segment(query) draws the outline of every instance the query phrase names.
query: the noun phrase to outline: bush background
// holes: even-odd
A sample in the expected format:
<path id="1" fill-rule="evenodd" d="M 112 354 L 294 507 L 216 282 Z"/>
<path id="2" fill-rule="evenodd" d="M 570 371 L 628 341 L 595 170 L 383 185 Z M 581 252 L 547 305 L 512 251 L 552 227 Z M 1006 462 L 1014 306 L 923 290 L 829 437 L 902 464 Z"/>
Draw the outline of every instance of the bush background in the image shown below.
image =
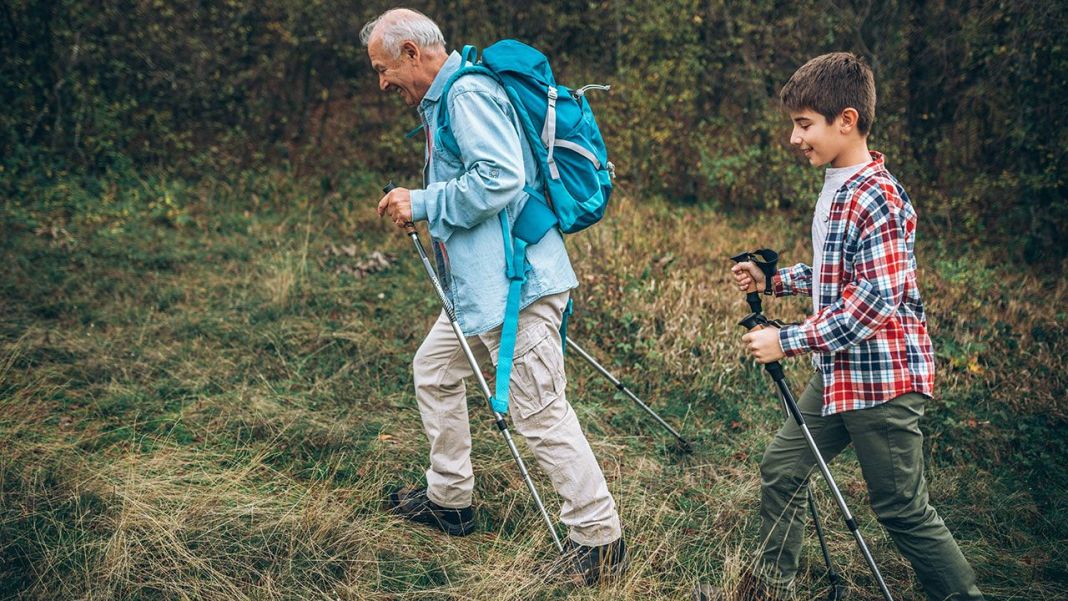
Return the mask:
<path id="1" fill-rule="evenodd" d="M 412 4 L 438 20 L 451 48 L 514 36 L 546 51 L 562 83 L 609 82 L 614 91 L 593 99 L 623 182 L 635 196 L 664 195 L 679 201 L 746 210 L 808 207 L 808 191 L 820 175 L 791 158 L 777 92 L 795 68 L 819 53 L 841 50 L 855 51 L 874 67 L 878 88 L 878 115 L 871 146 L 887 153 L 891 168 L 907 185 L 926 220 L 957 240 L 998 247 L 1014 260 L 1058 259 L 1066 254 L 1068 117 L 1063 109 L 1068 92 L 1068 8 L 1062 3 L 856 1 L 789 3 L 767 1 L 503 2 L 467 0 Z M 414 174 L 420 152 L 401 136 L 418 120 L 379 92 L 357 35 L 360 26 L 390 4 L 339 0 L 236 2 L 9 0 L 0 7 L 0 146 L 3 150 L 4 192 L 25 197 L 68 172 L 96 175 L 149 168 L 186 175 L 252 166 L 284 166 L 297 175 L 318 175 L 329 188 L 340 175 L 354 170 Z"/>

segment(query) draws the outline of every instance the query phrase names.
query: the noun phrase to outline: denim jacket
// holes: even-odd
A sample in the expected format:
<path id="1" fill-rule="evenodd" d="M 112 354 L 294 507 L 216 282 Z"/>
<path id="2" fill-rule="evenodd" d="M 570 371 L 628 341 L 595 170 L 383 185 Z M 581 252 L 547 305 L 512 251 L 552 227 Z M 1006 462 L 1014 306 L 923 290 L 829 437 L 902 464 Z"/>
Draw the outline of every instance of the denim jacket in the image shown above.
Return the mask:
<path id="1" fill-rule="evenodd" d="M 509 285 L 505 270 L 504 237 L 498 215 L 504 209 L 511 223 L 528 200 L 524 187 L 538 188 L 538 166 L 522 133 L 521 124 L 502 87 L 486 75 L 468 74 L 456 80 L 447 99 L 452 134 L 460 153 L 454 153 L 440 143 L 437 123 L 442 91 L 447 80 L 461 65 L 460 54 L 453 52 L 444 64 L 418 107 L 428 144 L 423 175 L 424 189 L 411 191 L 413 221 L 427 221 L 442 284 L 453 305 L 460 328 L 468 336 L 484 333 L 502 324 Z M 538 243 L 527 248 L 527 278 L 521 292 L 521 309 L 542 297 L 572 289 L 578 284 L 560 233 L 555 227 Z"/>

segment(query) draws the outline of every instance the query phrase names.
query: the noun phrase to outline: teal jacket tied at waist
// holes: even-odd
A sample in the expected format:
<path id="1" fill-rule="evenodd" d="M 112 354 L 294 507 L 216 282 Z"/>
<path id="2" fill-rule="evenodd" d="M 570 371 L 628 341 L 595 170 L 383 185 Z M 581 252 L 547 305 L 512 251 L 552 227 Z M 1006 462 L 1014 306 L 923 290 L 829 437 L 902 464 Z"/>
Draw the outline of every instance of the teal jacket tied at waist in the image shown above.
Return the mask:
<path id="1" fill-rule="evenodd" d="M 452 136 L 457 148 L 446 148 L 436 129 L 443 85 L 461 65 L 460 54 L 453 52 L 440 70 L 418 108 L 425 130 L 429 132 L 428 161 L 423 173 L 424 189 L 411 191 L 413 220 L 427 222 L 441 279 L 464 335 L 473 336 L 502 325 L 508 292 L 503 234 L 498 215 L 504 209 L 512 221 L 529 199 L 524 187 L 537 187 L 537 164 L 525 139 L 520 134 L 520 124 L 503 88 L 490 77 L 476 74 L 462 76 L 454 83 L 448 97 Z M 542 297 L 572 289 L 578 284 L 560 233 L 554 228 L 538 243 L 528 248 L 526 281 L 520 294 L 521 308 Z"/>

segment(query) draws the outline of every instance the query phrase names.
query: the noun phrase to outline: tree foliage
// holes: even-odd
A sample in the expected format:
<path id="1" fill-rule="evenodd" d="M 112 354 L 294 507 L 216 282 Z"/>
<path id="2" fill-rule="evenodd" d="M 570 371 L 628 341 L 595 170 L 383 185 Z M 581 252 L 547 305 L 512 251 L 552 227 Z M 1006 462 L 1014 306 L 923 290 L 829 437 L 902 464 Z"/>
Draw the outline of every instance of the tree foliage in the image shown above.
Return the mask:
<path id="1" fill-rule="evenodd" d="M 751 210 L 808 206 L 819 174 L 792 155 L 776 93 L 792 72 L 812 55 L 846 49 L 867 58 L 876 72 L 879 101 L 871 146 L 884 151 L 923 214 L 962 239 L 1006 242 L 1023 258 L 1066 256 L 1068 121 L 1061 109 L 1068 94 L 1068 58 L 1064 45 L 1068 8 L 1064 3 L 944 2 L 839 0 L 819 3 L 731 2 L 726 0 L 506 2 L 481 0 L 433 0 L 412 3 L 439 22 L 451 47 L 515 37 L 542 48 L 564 84 L 611 83 L 612 92 L 592 97 L 625 188 L 634 195 L 660 194 L 681 200 Z M 415 115 L 378 90 L 358 38 L 359 27 L 391 4 L 348 0 L 223 0 L 177 3 L 164 0 L 10 0 L 0 5 L 0 142 L 5 196 L 10 200 L 31 181 L 50 180 L 69 172 L 96 175 L 117 170 L 165 169 L 180 174 L 224 173 L 236 167 L 283 165 L 298 175 L 332 176 L 354 169 L 406 174 L 418 173 L 422 149 L 402 136 L 417 122 Z"/>

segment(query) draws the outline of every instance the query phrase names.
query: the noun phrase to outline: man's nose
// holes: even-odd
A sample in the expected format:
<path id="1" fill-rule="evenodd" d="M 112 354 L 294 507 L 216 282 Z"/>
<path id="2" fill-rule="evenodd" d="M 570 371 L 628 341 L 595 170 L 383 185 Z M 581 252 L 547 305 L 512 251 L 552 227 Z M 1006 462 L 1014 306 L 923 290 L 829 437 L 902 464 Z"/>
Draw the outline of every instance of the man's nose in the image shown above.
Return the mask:
<path id="1" fill-rule="evenodd" d="M 384 78 L 384 76 L 380 74 L 379 77 L 379 86 L 382 91 L 387 91 L 389 85 L 388 81 Z"/>

